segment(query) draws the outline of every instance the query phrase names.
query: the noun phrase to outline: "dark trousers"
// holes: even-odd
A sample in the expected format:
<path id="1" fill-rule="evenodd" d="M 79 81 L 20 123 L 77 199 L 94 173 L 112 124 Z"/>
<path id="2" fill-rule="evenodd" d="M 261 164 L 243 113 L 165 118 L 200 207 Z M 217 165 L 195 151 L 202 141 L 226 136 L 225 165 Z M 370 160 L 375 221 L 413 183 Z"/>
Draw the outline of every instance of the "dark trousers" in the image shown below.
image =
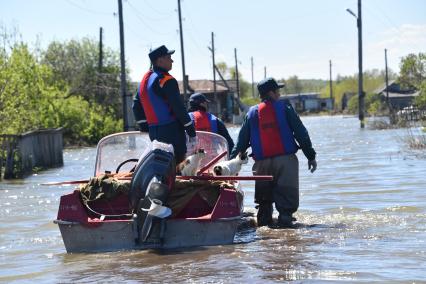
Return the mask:
<path id="1" fill-rule="evenodd" d="M 281 214 L 290 215 L 295 212 L 296 212 L 299 206 L 299 165 L 297 156 L 294 154 L 284 155 L 257 161 L 253 166 L 253 175 L 273 175 L 273 181 L 256 181 L 255 186 L 255 203 L 261 204 L 262 202 L 269 203 L 275 203 L 276 210 Z"/>
<path id="2" fill-rule="evenodd" d="M 165 143 L 172 144 L 174 148 L 176 164 L 177 164 L 184 160 L 187 149 L 186 144 L 186 136 L 184 127 L 176 121 L 163 125 L 153 126 L 149 126 L 149 136 L 151 141 L 156 140 Z"/>

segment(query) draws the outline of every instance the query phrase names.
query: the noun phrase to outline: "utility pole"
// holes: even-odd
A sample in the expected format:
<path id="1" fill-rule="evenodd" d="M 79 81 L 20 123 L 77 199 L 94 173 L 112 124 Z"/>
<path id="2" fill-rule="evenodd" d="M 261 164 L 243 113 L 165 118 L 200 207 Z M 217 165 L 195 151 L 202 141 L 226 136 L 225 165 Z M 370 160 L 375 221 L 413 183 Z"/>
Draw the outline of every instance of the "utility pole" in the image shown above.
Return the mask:
<path id="1" fill-rule="evenodd" d="M 99 54 L 98 59 L 99 57 L 98 67 L 96 87 L 96 97 L 98 100 L 101 96 L 101 93 L 100 88 L 102 82 L 102 78 L 103 60 L 103 42 L 102 44 L 103 38 L 103 29 L 104 28 L 100 27 L 99 36 Z"/>
<path id="2" fill-rule="evenodd" d="M 234 48 L 235 62 L 236 78 L 236 87 L 237 97 L 240 98 L 239 81 L 238 64 L 237 54 L 237 50 L 238 49 Z"/>
<path id="3" fill-rule="evenodd" d="M 359 113 L 360 127 L 363 128 L 365 127 L 364 120 L 364 110 L 365 106 L 364 99 L 365 95 L 363 89 L 363 81 L 362 50 L 362 17 L 361 0 L 358 0 L 358 14 L 357 18 L 358 32 L 358 57 L 359 63 L 358 61 L 359 69 L 358 91 L 359 103 Z"/>
<path id="4" fill-rule="evenodd" d="M 333 61 L 329 60 L 329 68 L 330 78 L 329 82 L 330 90 L 331 108 L 332 110 L 334 109 L 333 104 L 333 97 L 332 80 L 332 62 Z"/>
<path id="5" fill-rule="evenodd" d="M 98 72 L 101 73 L 102 73 L 103 63 L 103 29 L 104 28 L 100 27 L 99 42 L 99 55 Z"/>
<path id="6" fill-rule="evenodd" d="M 385 49 L 385 72 L 386 90 L 386 100 L 388 108 L 389 114 L 390 123 L 393 124 L 397 123 L 396 122 L 396 117 L 395 117 L 392 105 L 389 99 L 389 86 L 388 73 L 387 54 L 387 49 Z"/>
<path id="7" fill-rule="evenodd" d="M 253 61 L 253 57 L 251 57 L 251 71 L 252 87 L 252 97 L 255 98 L 254 87 L 254 81 L 253 68 L 253 64 L 254 66 Z"/>
<path id="8" fill-rule="evenodd" d="M 387 56 L 387 49 L 385 49 L 385 73 L 386 89 L 386 99 L 388 106 L 390 105 L 389 102 L 389 92 L 388 87 L 389 87 L 388 83 L 389 85 L 388 78 L 388 73 Z"/>
<path id="9" fill-rule="evenodd" d="M 123 21 L 122 4 L 122 0 L 118 0 L 119 23 L 120 39 L 120 50 L 121 72 L 121 87 L 123 118 L 123 127 L 124 131 L 128 130 L 127 108 L 126 93 L 126 77 L 125 68 L 124 37 Z"/>
<path id="10" fill-rule="evenodd" d="M 214 94 L 214 98 L 216 98 L 216 73 L 215 56 L 214 39 L 214 32 L 212 32 L 211 35 L 212 47 L 208 49 L 210 49 L 212 53 L 213 72 L 213 76 Z"/>
<path id="11" fill-rule="evenodd" d="M 264 79 L 265 79 L 267 75 L 266 66 L 264 68 Z"/>
<path id="12" fill-rule="evenodd" d="M 185 65 L 184 50 L 183 33 L 182 26 L 181 13 L 181 9 L 180 0 L 178 0 L 178 6 L 179 24 L 180 38 L 181 50 L 182 64 L 182 68 L 183 88 L 184 88 L 183 92 L 185 100 L 187 99 L 187 84 L 188 84 L 186 75 L 185 70 Z"/>

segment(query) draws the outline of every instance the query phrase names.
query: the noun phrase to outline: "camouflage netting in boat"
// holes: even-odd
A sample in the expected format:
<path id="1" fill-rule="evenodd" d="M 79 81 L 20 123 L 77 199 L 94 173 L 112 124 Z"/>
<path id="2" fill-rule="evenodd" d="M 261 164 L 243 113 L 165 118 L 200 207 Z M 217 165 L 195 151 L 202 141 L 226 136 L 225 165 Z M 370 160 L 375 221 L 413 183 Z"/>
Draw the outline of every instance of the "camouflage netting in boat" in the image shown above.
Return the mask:
<path id="1" fill-rule="evenodd" d="M 220 193 L 220 188 L 233 188 L 234 186 L 230 183 L 223 181 L 179 180 L 177 178 L 174 189 L 170 191 L 166 205 L 172 209 L 172 217 L 177 216 L 186 205 L 197 194 L 202 199 L 211 207 L 214 207 Z M 111 200 L 122 193 L 127 195 L 130 190 L 130 181 L 126 180 L 119 180 L 109 175 L 102 175 L 97 177 L 91 178 L 87 184 L 80 186 L 81 195 L 84 203 L 102 199 Z M 240 192 L 237 192 L 239 201 L 242 201 L 242 197 Z"/>
<path id="2" fill-rule="evenodd" d="M 114 198 L 121 193 L 128 194 L 130 187 L 130 181 L 121 181 L 106 174 L 91 178 L 87 184 L 80 186 L 80 190 L 82 198 L 84 202 L 94 201 L 100 199 L 105 199 L 110 200 Z"/>

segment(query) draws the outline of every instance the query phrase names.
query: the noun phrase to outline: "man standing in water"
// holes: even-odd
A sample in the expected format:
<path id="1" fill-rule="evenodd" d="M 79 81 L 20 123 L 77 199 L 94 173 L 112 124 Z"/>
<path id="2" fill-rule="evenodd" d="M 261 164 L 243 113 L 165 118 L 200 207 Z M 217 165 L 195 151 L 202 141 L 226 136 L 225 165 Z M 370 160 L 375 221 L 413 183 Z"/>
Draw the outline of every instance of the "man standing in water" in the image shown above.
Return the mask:
<path id="1" fill-rule="evenodd" d="M 300 147 L 308 160 L 308 168 L 312 173 L 317 169 L 316 153 L 312 146 L 308 132 L 291 105 L 279 100 L 280 95 L 279 89 L 285 86 L 277 83 L 273 78 L 267 78 L 257 84 L 257 86 L 262 102 L 255 106 L 251 107 L 245 118 L 239 134 L 237 143 L 231 154 L 231 158 L 235 158 L 238 153 L 243 152 L 251 145 L 254 160 L 253 173 L 257 175 L 273 175 L 273 181 L 256 181 L 255 188 L 255 201 L 258 205 L 257 222 L 259 226 L 269 226 L 281 228 L 292 228 L 294 219 L 292 215 L 299 208 L 299 192 L 298 159 L 296 153 Z M 272 221 L 273 207 L 273 202 L 279 214 L 278 222 L 274 225 Z"/>
<path id="2" fill-rule="evenodd" d="M 185 132 L 189 135 L 189 144 L 196 144 L 196 134 L 195 129 L 181 98 L 177 81 L 168 73 L 172 68 L 173 61 L 171 57 L 175 50 L 169 50 L 163 45 L 149 52 L 149 57 L 153 67 L 144 76 L 140 84 L 132 106 L 135 118 L 139 125 L 141 131 L 148 131 L 151 140 L 156 140 L 173 145 L 177 164 L 184 160 L 187 149 Z"/>

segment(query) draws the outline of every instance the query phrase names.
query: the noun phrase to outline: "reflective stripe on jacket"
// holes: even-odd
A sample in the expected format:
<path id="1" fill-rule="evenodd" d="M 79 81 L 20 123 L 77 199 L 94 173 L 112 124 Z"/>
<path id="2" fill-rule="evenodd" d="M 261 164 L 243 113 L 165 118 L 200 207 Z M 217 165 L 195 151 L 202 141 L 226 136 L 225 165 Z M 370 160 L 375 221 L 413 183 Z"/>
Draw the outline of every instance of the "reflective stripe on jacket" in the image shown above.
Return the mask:
<path id="1" fill-rule="evenodd" d="M 217 117 L 212 114 L 202 111 L 197 110 L 199 111 L 190 112 L 189 115 L 192 121 L 194 121 L 195 127 L 196 130 L 201 131 L 205 131 L 209 132 L 218 133 L 217 121 Z"/>
<path id="2" fill-rule="evenodd" d="M 296 153 L 298 148 L 291 130 L 286 119 L 284 102 L 267 100 L 251 108 L 248 113 L 248 116 L 250 128 L 250 141 L 255 161 L 271 157 L 288 154 Z"/>
<path id="3" fill-rule="evenodd" d="M 173 77 L 167 73 L 159 72 L 154 72 L 150 69 L 144 76 L 141 82 L 139 91 L 140 97 L 140 101 L 144 109 L 148 125 L 163 125 L 171 122 L 176 120 L 172 113 L 170 106 L 166 99 L 155 93 L 154 88 L 154 84 L 157 84 L 157 80 L 160 87 L 163 87 L 168 80 L 173 79 Z"/>

